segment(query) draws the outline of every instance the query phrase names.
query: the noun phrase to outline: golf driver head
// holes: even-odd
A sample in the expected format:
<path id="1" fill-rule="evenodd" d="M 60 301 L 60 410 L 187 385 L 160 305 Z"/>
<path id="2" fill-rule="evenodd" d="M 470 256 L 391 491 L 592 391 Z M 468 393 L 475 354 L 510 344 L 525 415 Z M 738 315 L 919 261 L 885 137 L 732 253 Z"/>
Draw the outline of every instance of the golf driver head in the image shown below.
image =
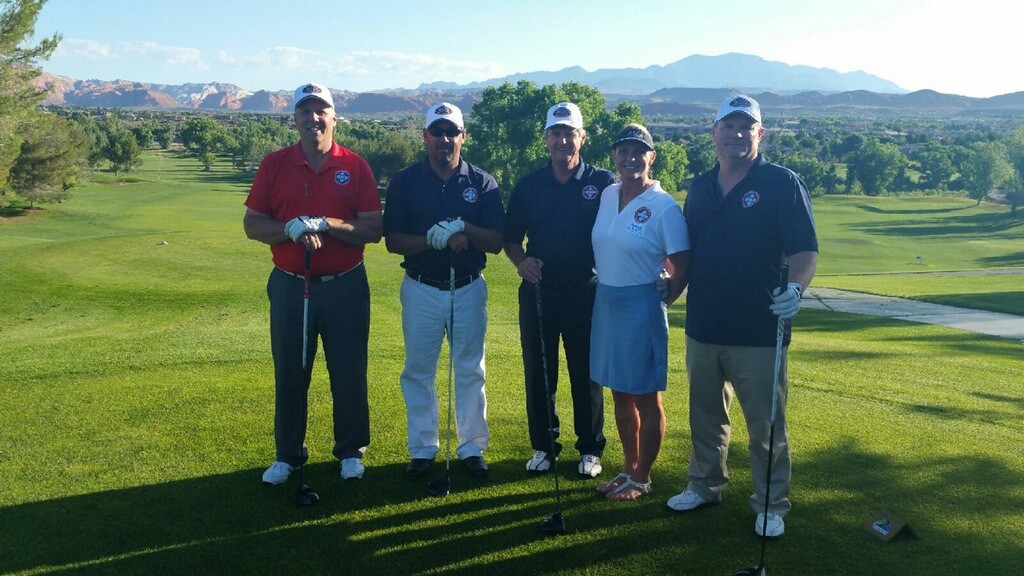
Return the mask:
<path id="1" fill-rule="evenodd" d="M 437 478 L 429 482 L 427 486 L 427 490 L 430 495 L 437 497 L 442 497 L 447 496 L 450 492 L 450 475 L 446 473 L 445 475 Z"/>
<path id="2" fill-rule="evenodd" d="M 764 565 L 757 565 L 759 566 L 748 568 L 742 569 L 734 573 L 733 576 L 766 576 L 766 571 Z"/>
<path id="3" fill-rule="evenodd" d="M 549 534 L 561 535 L 566 533 L 567 529 L 561 512 L 556 512 L 545 519 L 541 524 L 541 530 L 546 533 Z"/>
<path id="4" fill-rule="evenodd" d="M 304 483 L 300 483 L 297 487 L 292 497 L 293 502 L 297 505 L 302 507 L 306 507 L 314 505 L 320 501 L 319 495 L 308 485 Z"/>

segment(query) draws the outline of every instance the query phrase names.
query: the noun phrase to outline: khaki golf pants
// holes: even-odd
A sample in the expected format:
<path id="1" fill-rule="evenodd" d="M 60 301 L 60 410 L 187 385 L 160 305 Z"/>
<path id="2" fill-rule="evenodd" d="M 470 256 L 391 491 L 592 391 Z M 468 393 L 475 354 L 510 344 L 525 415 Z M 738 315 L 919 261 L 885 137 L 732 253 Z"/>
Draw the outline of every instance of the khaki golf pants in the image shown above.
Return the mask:
<path id="1" fill-rule="evenodd" d="M 692 443 L 689 470 L 689 488 L 708 501 L 719 501 L 729 480 L 727 460 L 731 429 L 729 410 L 734 394 L 739 400 L 750 438 L 748 447 L 754 492 L 750 497 L 750 505 L 757 512 L 764 512 L 775 351 L 774 347 L 729 346 L 705 344 L 686 337 L 686 362 L 690 388 L 690 424 Z M 788 496 L 791 479 L 791 465 L 786 416 L 787 385 L 786 380 L 786 358 L 788 349 L 784 347 L 781 361 L 777 399 L 769 512 L 784 515 L 792 508 Z"/>

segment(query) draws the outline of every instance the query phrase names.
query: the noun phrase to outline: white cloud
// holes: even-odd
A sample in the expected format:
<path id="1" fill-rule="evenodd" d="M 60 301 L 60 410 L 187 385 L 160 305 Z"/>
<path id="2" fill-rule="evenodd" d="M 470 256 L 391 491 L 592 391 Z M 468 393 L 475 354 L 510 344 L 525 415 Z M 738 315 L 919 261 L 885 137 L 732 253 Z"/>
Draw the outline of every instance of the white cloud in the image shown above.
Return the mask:
<path id="1" fill-rule="evenodd" d="M 54 56 L 77 58 L 85 58 L 91 60 L 103 60 L 118 57 L 112 53 L 109 46 L 105 43 L 93 40 L 73 38 L 62 39 L 55 51 Z"/>
<path id="2" fill-rule="evenodd" d="M 210 68 L 205 62 L 201 52 L 195 48 L 161 45 L 151 42 L 132 42 L 122 44 L 125 55 L 137 55 L 156 59 L 165 64 L 174 65 L 187 65 L 199 70 L 206 70 Z"/>
<path id="3" fill-rule="evenodd" d="M 366 89 L 396 87 L 403 85 L 413 87 L 419 83 L 440 80 L 463 82 L 485 79 L 506 74 L 504 65 L 494 62 L 478 62 L 467 60 L 455 60 L 419 54 L 409 54 L 398 52 L 353 52 L 337 55 L 294 47 L 276 47 L 245 56 L 234 56 L 223 51 L 219 52 L 215 60 L 220 64 L 239 69 L 252 68 L 286 70 L 310 74 L 336 82 L 361 85 L 353 89 Z"/>

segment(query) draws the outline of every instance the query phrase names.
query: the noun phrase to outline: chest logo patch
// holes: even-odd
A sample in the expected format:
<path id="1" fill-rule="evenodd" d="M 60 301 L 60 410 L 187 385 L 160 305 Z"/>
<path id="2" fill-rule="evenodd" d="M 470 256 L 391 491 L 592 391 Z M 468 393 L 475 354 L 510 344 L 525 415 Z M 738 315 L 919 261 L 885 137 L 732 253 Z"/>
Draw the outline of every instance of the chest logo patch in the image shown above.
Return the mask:
<path id="1" fill-rule="evenodd" d="M 350 181 L 351 177 L 349 172 L 345 170 L 339 170 L 334 173 L 334 180 L 337 184 L 342 185 L 346 185 Z"/>
<path id="2" fill-rule="evenodd" d="M 598 197 L 599 192 L 596 186 L 592 185 L 588 185 L 583 188 L 582 193 L 582 197 L 587 200 L 593 200 Z"/>
<path id="3" fill-rule="evenodd" d="M 462 196 L 465 201 L 469 203 L 475 203 L 479 198 L 479 194 L 477 190 L 473 187 L 469 187 L 462 192 Z"/>
<path id="4" fill-rule="evenodd" d="M 753 207 L 755 205 L 759 202 L 760 196 L 758 192 L 754 191 L 747 191 L 743 196 L 741 201 L 742 207 L 747 208 Z"/>
<path id="5" fill-rule="evenodd" d="M 637 209 L 634 214 L 634 221 L 639 224 L 643 224 L 647 223 L 650 219 L 652 215 L 651 210 L 645 206 L 644 206 Z"/>

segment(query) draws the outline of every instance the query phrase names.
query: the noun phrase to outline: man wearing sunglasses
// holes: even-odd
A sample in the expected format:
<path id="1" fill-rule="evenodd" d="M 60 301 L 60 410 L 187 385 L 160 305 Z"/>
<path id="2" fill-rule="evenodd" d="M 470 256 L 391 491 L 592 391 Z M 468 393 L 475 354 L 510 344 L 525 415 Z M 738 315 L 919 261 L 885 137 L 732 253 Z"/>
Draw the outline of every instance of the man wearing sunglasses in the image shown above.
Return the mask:
<path id="1" fill-rule="evenodd" d="M 551 106 L 546 116 L 543 138 L 551 159 L 546 165 L 520 179 L 510 197 L 506 221 L 505 252 L 523 280 L 519 289 L 519 317 L 526 389 L 526 409 L 533 456 L 526 463 L 527 473 L 546 473 L 562 447 L 557 441 L 560 425 L 554 409 L 558 370 L 558 344 L 560 337 L 564 347 L 573 405 L 573 427 L 577 437 L 575 447 L 580 455 L 578 474 L 592 479 L 602 473 L 601 457 L 606 441 L 603 431 L 603 388 L 591 381 L 589 369 L 591 321 L 596 287 L 591 233 L 600 203 L 600 192 L 616 181 L 611 172 L 591 166 L 582 160 L 580 152 L 586 140 L 582 114 L 575 103 L 562 102 Z M 542 293 L 544 350 L 547 354 L 547 387 L 545 381 L 536 289 Z M 555 438 L 549 433 L 548 406 Z M 528 237 L 527 250 L 522 244 Z"/>
<path id="2" fill-rule="evenodd" d="M 406 358 L 400 380 L 407 411 L 409 463 L 406 474 L 411 480 L 426 476 L 439 447 L 439 421 L 435 378 L 440 351 L 446 331 L 454 361 L 454 388 L 458 443 L 456 454 L 473 477 L 484 478 L 489 470 L 482 454 L 489 444 L 484 383 L 484 340 L 486 329 L 487 286 L 481 273 L 486 264 L 486 253 L 498 254 L 503 244 L 504 212 L 496 182 L 490 174 L 461 159 L 460 152 L 466 136 L 462 112 L 450 102 L 430 106 L 422 133 L 428 157 L 394 175 L 389 183 L 384 214 L 384 236 L 388 251 L 404 256 L 402 266 L 406 272 L 401 288 L 402 319 Z M 448 326 L 450 316 L 451 291 L 454 291 L 454 326 Z M 455 281 L 450 280 L 453 269 Z"/>

